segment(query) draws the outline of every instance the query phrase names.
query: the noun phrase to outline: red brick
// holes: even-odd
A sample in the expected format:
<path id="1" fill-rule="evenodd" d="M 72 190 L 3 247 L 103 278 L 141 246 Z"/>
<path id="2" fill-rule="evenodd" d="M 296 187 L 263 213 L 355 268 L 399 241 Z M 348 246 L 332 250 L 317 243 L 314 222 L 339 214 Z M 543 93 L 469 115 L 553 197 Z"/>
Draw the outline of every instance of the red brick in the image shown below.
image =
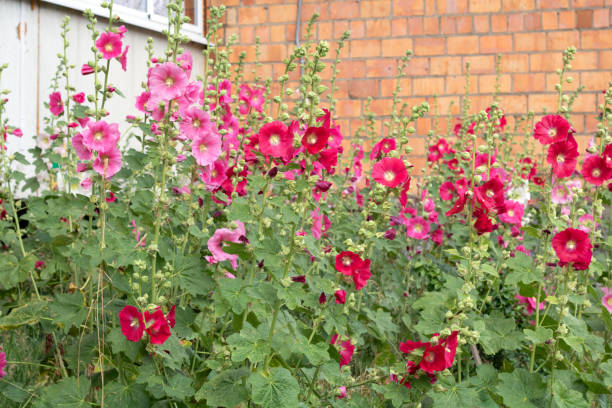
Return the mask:
<path id="1" fill-rule="evenodd" d="M 352 39 L 363 38 L 365 37 L 365 25 L 364 21 L 360 20 L 353 20 L 355 21 L 350 21 L 349 25 L 349 29 L 351 33 L 351 37 Z"/>
<path id="2" fill-rule="evenodd" d="M 475 54 L 479 53 L 478 36 L 449 36 L 447 39 L 448 50 L 448 54 L 453 55 Z"/>
<path id="3" fill-rule="evenodd" d="M 488 32 L 489 30 L 489 15 L 475 15 L 474 17 L 473 15 L 474 24 L 474 28 L 475 32 L 481 33 L 484 32 Z"/>
<path id="4" fill-rule="evenodd" d="M 529 13 L 524 16 L 524 29 L 528 31 L 537 31 L 541 30 L 542 26 L 542 21 L 541 14 L 539 13 Z"/>
<path id="5" fill-rule="evenodd" d="M 411 36 L 423 35 L 424 31 L 423 18 L 421 17 L 411 17 L 409 18 L 408 19 L 408 31 Z"/>
<path id="6" fill-rule="evenodd" d="M 596 99 L 597 95 L 601 94 L 601 89 L 596 93 L 583 93 L 578 96 L 575 101 L 573 105 L 573 112 L 595 112 L 597 108 L 597 104 Z"/>
<path id="7" fill-rule="evenodd" d="M 366 62 L 364 61 L 350 60 L 346 60 L 341 62 L 338 66 L 339 68 L 339 72 L 343 78 L 362 78 L 366 76 Z"/>
<path id="8" fill-rule="evenodd" d="M 368 38 L 377 37 L 386 37 L 390 35 L 391 31 L 391 24 L 389 20 L 371 20 L 366 22 L 366 35 Z"/>
<path id="9" fill-rule="evenodd" d="M 453 34 L 457 31 L 456 22 L 456 18 L 454 17 L 446 17 L 444 16 L 440 18 L 440 33 L 443 34 Z"/>
<path id="10" fill-rule="evenodd" d="M 457 32 L 460 34 L 471 33 L 472 31 L 472 17 L 470 16 L 457 16 Z"/>
<path id="11" fill-rule="evenodd" d="M 408 50 L 412 49 L 412 40 L 408 38 L 395 38 L 393 39 L 386 39 L 382 40 L 382 53 L 383 57 L 390 56 L 394 56 L 399 57 L 405 55 Z"/>
<path id="12" fill-rule="evenodd" d="M 478 81 L 478 88 L 480 93 L 494 93 L 496 89 L 496 85 L 497 75 L 477 75 Z M 508 74 L 504 75 L 500 75 L 499 79 L 500 89 L 500 93 L 507 93 L 511 92 L 511 75 Z"/>
<path id="13" fill-rule="evenodd" d="M 507 22 L 507 15 L 505 14 L 497 14 L 491 16 L 491 31 L 494 32 L 506 32 L 508 27 Z"/>
<path id="14" fill-rule="evenodd" d="M 547 47 L 548 50 L 563 50 L 570 46 L 579 46 L 579 33 L 576 31 L 557 31 L 555 32 L 548 32 Z"/>
<path id="15" fill-rule="evenodd" d="M 392 77 L 396 75 L 397 71 L 398 64 L 395 59 L 369 59 L 365 61 L 366 63 L 367 78 L 385 77 Z"/>
<path id="16" fill-rule="evenodd" d="M 465 87 L 466 83 L 465 76 L 462 75 L 458 76 L 446 76 L 446 94 L 451 95 L 461 95 L 465 94 Z M 470 79 L 470 86 L 469 88 L 470 94 L 474 94 L 478 93 L 478 81 L 477 77 L 473 76 Z"/>
<path id="17" fill-rule="evenodd" d="M 359 1 L 346 1 L 344 2 L 333 2 L 333 4 L 329 11 L 330 11 L 330 19 L 352 19 L 359 18 L 360 12 Z"/>
<path id="18" fill-rule="evenodd" d="M 593 17 L 593 26 L 594 28 L 598 28 L 609 27 L 610 25 L 610 10 L 606 8 L 607 9 L 599 9 L 592 11 L 594 12 Z"/>
<path id="19" fill-rule="evenodd" d="M 546 33 L 516 33 L 514 39 L 514 51 L 538 51 L 546 49 Z"/>
<path id="20" fill-rule="evenodd" d="M 380 56 L 381 50 L 381 40 L 375 40 L 367 39 L 365 40 L 354 40 L 350 42 L 350 54 L 352 58 L 369 57 L 373 57 Z"/>
<path id="21" fill-rule="evenodd" d="M 578 51 L 576 59 L 572 63 L 573 70 L 597 70 L 597 51 L 586 52 L 588 51 Z"/>
<path id="22" fill-rule="evenodd" d="M 317 24 L 318 37 L 318 40 L 331 40 L 332 38 L 336 38 L 333 33 L 333 24 L 330 20 L 329 22 L 321 22 Z M 272 35 L 274 39 L 274 34 L 272 34 Z"/>
<path id="23" fill-rule="evenodd" d="M 488 13 L 500 11 L 500 0 L 469 0 L 469 13 Z"/>
<path id="24" fill-rule="evenodd" d="M 530 64 L 530 72 L 553 72 L 557 69 L 562 67 L 562 54 L 557 52 L 553 53 L 547 53 L 533 54 L 529 56 Z"/>
<path id="25" fill-rule="evenodd" d="M 391 17 L 391 2 L 387 0 L 375 0 L 373 1 L 361 1 L 360 5 L 361 9 L 361 15 L 363 18 L 386 17 Z"/>
<path id="26" fill-rule="evenodd" d="M 226 24 L 231 25 L 236 25 L 238 20 L 237 15 L 237 11 L 239 11 L 235 8 L 231 8 L 227 9 L 225 17 L 226 17 Z"/>
<path id="27" fill-rule="evenodd" d="M 261 52 L 260 60 L 263 62 L 280 61 L 287 57 L 287 46 L 284 44 L 262 44 L 260 48 Z"/>
<path id="28" fill-rule="evenodd" d="M 514 74 L 512 77 L 513 87 L 512 91 L 518 93 L 525 92 L 529 93 L 534 92 L 541 92 L 546 90 L 546 75 L 543 73 L 528 73 L 526 74 Z"/>
<path id="29" fill-rule="evenodd" d="M 569 0 L 538 0 L 537 3 L 537 7 L 541 9 L 557 9 L 568 8 L 569 6 Z"/>
<path id="30" fill-rule="evenodd" d="M 522 11 L 532 10 L 535 5 L 535 0 L 502 0 L 502 11 L 510 12 L 514 12 L 519 10 Z"/>
<path id="31" fill-rule="evenodd" d="M 372 97 L 379 97 L 378 80 L 371 79 L 361 80 L 355 79 L 348 82 L 348 90 L 349 98 L 354 99 Z"/>
<path id="32" fill-rule="evenodd" d="M 342 36 L 342 35 L 345 31 L 349 30 L 349 21 L 334 21 L 334 38 L 338 38 Z M 352 32 L 351 34 L 351 38 L 356 38 Z"/>
<path id="33" fill-rule="evenodd" d="M 414 57 L 408 62 L 407 67 L 405 72 L 409 73 L 411 75 L 416 76 L 423 75 L 427 75 L 431 74 L 430 70 L 429 61 L 429 57 Z"/>
<path id="34" fill-rule="evenodd" d="M 426 77 L 424 78 L 413 78 L 412 87 L 412 95 L 439 95 L 444 94 L 445 78 L 443 77 Z"/>
<path id="35" fill-rule="evenodd" d="M 572 10 L 570 11 L 561 11 L 559 14 L 559 28 L 562 29 L 571 29 L 575 28 L 576 24 L 576 13 Z"/>
<path id="36" fill-rule="evenodd" d="M 480 37 L 480 53 L 495 53 L 512 52 L 512 35 L 498 35 L 496 36 L 484 36 Z"/>
<path id="37" fill-rule="evenodd" d="M 609 84 L 612 80 L 609 72 L 603 71 L 598 72 L 582 72 L 580 75 L 580 84 L 586 86 L 585 91 L 596 91 L 600 92 L 608 88 Z"/>
<path id="38" fill-rule="evenodd" d="M 576 27 L 579 28 L 592 28 L 593 26 L 593 10 L 577 10 L 576 13 L 576 18 L 577 22 Z"/>
<path id="39" fill-rule="evenodd" d="M 387 116 L 391 114 L 392 110 L 393 100 L 390 98 L 386 98 L 384 99 L 376 99 L 371 102 L 370 108 L 373 113 L 378 116 Z"/>
<path id="40" fill-rule="evenodd" d="M 504 95 L 502 98 L 503 107 L 506 115 L 509 116 L 512 114 L 519 114 L 524 115 L 526 110 L 527 102 L 527 95 Z M 508 128 L 511 129 L 511 127 Z"/>
<path id="41" fill-rule="evenodd" d="M 262 24 L 267 22 L 267 8 L 263 7 L 241 7 L 238 12 L 238 25 L 258 24 Z"/>
<path id="42" fill-rule="evenodd" d="M 470 72 L 475 74 L 482 73 L 495 73 L 495 61 L 494 56 L 487 56 L 479 55 L 475 56 L 463 57 L 463 67 L 468 61 L 470 64 Z"/>
<path id="43" fill-rule="evenodd" d="M 345 100 L 338 100 L 336 106 L 336 111 L 338 116 L 344 118 L 356 117 L 361 115 L 361 100 L 343 99 Z"/>
<path id="44" fill-rule="evenodd" d="M 558 17 L 556 12 L 543 12 L 542 15 L 542 28 L 545 30 L 553 30 L 558 28 Z"/>
<path id="45" fill-rule="evenodd" d="M 398 80 L 394 79 L 384 79 L 380 80 L 381 86 L 381 96 L 386 97 L 392 97 Z M 413 79 L 406 77 L 400 79 L 400 84 L 401 88 L 399 94 L 401 96 L 410 96 L 412 91 L 411 83 Z"/>
<path id="46" fill-rule="evenodd" d="M 433 75 L 456 75 L 461 74 L 462 70 L 462 63 L 460 57 L 453 57 L 445 56 L 443 57 L 432 57 L 430 60 L 430 73 Z"/>
<path id="47" fill-rule="evenodd" d="M 402 0 L 393 0 L 393 12 L 394 16 L 421 16 L 425 14 L 425 7 L 424 0 L 408 0 L 410 1 Z"/>
<path id="48" fill-rule="evenodd" d="M 268 25 L 264 25 L 262 26 L 256 26 L 255 29 L 255 36 L 260 38 L 260 41 L 264 44 L 269 43 L 270 41 L 270 29 Z"/>
<path id="49" fill-rule="evenodd" d="M 579 80 L 579 73 L 572 74 L 571 71 L 566 77 L 571 77 L 575 80 L 571 83 L 564 82 L 563 87 L 563 91 L 565 92 L 569 91 L 573 91 L 577 89 L 580 83 Z M 559 75 L 555 73 L 546 73 L 546 81 L 545 90 L 551 91 L 555 89 L 555 85 L 559 82 Z"/>
<path id="50" fill-rule="evenodd" d="M 444 38 L 418 38 L 414 40 L 414 51 L 416 55 L 439 55 L 445 53 L 445 49 Z"/>
<path id="51" fill-rule="evenodd" d="M 612 69 L 612 51 L 606 51 L 608 50 L 604 51 L 600 51 L 599 54 L 599 69 L 605 69 L 609 70 Z"/>
<path id="52" fill-rule="evenodd" d="M 524 54 L 505 54 L 501 56 L 500 72 L 510 72 L 514 73 L 519 72 L 529 72 L 529 59 L 528 55 Z"/>
<path id="53" fill-rule="evenodd" d="M 601 0 L 572 0 L 572 7 L 576 8 L 591 7 L 603 6 L 605 1 Z"/>
<path id="54" fill-rule="evenodd" d="M 522 14 L 510 14 L 508 17 L 508 30 L 514 32 L 522 32 L 524 29 L 524 15 Z"/>
<path id="55" fill-rule="evenodd" d="M 303 4 L 302 9 L 301 17 L 302 21 L 307 21 L 311 19 L 315 12 L 318 14 L 318 21 L 324 21 L 329 19 L 329 6 L 327 3 L 323 3 L 319 3 L 311 4 Z M 294 18 L 290 21 L 295 21 L 295 15 L 289 15 Z"/>
<path id="56" fill-rule="evenodd" d="M 603 49 L 610 48 L 612 41 L 611 42 L 612 34 L 612 30 L 608 29 L 609 30 L 583 31 L 581 33 L 581 49 Z"/>
<path id="57" fill-rule="evenodd" d="M 423 19 L 424 23 L 424 30 L 425 34 L 430 34 L 434 35 L 439 34 L 439 18 L 437 17 L 426 17 Z"/>
<path id="58" fill-rule="evenodd" d="M 254 27 L 250 26 L 240 27 L 239 39 L 242 44 L 254 43 L 255 42 Z"/>
<path id="59" fill-rule="evenodd" d="M 280 5 L 270 6 L 268 9 L 269 17 L 269 21 L 273 23 L 278 22 L 290 22 L 295 21 L 297 13 L 297 5 L 293 4 L 291 5 Z"/>
<path id="60" fill-rule="evenodd" d="M 468 7 L 467 0 L 437 0 L 437 13 L 441 15 L 446 14 L 459 14 L 468 12 Z"/>
<path id="61" fill-rule="evenodd" d="M 392 19 L 391 22 L 391 35 L 394 37 L 400 36 L 404 36 L 408 34 L 408 25 L 406 19 L 402 18 L 403 19 Z"/>

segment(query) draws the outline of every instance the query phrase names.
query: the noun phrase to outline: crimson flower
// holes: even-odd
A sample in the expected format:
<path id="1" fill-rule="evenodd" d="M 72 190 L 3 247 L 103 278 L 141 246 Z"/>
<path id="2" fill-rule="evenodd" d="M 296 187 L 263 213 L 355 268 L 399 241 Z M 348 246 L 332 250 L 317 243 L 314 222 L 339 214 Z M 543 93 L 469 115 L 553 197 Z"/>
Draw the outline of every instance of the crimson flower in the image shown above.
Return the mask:
<path id="1" fill-rule="evenodd" d="M 588 182 L 592 184 L 597 186 L 601 185 L 608 179 L 612 176 L 612 169 L 608 168 L 605 160 L 598 156 L 593 155 L 586 158 L 583 164 L 581 173 L 584 179 Z"/>
<path id="2" fill-rule="evenodd" d="M 451 209 L 448 210 L 445 214 L 447 217 L 451 215 L 457 214 L 463 211 L 464 208 L 467 201 L 467 194 L 461 194 L 456 201 Z"/>
<path id="3" fill-rule="evenodd" d="M 340 368 L 344 365 L 348 365 L 350 362 L 352 358 L 354 352 L 355 346 L 351 344 L 350 340 L 347 340 L 341 343 L 341 350 L 339 350 L 340 358 Z"/>
<path id="4" fill-rule="evenodd" d="M 435 371 L 443 371 L 446 367 L 446 361 L 444 357 L 445 351 L 444 346 L 440 345 L 433 346 L 427 346 L 423 354 L 419 367 L 424 371 L 431 374 Z"/>
<path id="5" fill-rule="evenodd" d="M 287 127 L 280 121 L 277 121 L 265 124 L 260 130 L 258 135 L 259 147 L 262 154 L 280 158 L 286 158 L 292 150 L 293 139 L 293 135 L 289 132 Z"/>
<path id="6" fill-rule="evenodd" d="M 372 160 L 376 159 L 380 156 L 381 152 L 386 153 L 396 149 L 396 143 L 395 139 L 389 138 L 385 138 L 380 141 L 374 145 L 370 154 L 370 159 Z"/>
<path id="7" fill-rule="evenodd" d="M 335 261 L 335 267 L 337 271 L 347 276 L 351 276 L 361 262 L 359 255 L 349 251 L 342 251 L 336 256 Z"/>
<path id="8" fill-rule="evenodd" d="M 428 342 L 422 342 L 406 340 L 408 341 L 401 343 L 400 344 L 399 348 L 401 352 L 406 353 L 410 353 L 417 349 L 432 345 Z"/>
<path id="9" fill-rule="evenodd" d="M 338 290 L 334 293 L 335 301 L 338 304 L 345 304 L 346 300 L 346 292 L 343 290 Z"/>
<path id="10" fill-rule="evenodd" d="M 552 245 L 560 261 L 564 263 L 573 263 L 576 269 L 586 269 L 590 263 L 592 255 L 592 246 L 587 233 L 581 230 L 572 228 L 568 228 L 554 235 L 552 241 Z"/>
<path id="11" fill-rule="evenodd" d="M 445 181 L 439 188 L 439 194 L 441 199 L 445 201 L 451 200 L 453 197 L 456 191 L 455 187 L 452 182 L 448 181 Z"/>
<path id="12" fill-rule="evenodd" d="M 147 327 L 145 329 L 150 337 L 150 342 L 153 344 L 162 344 L 171 336 L 169 324 L 161 309 L 157 309 L 152 314 L 145 310 L 144 315 Z"/>
<path id="13" fill-rule="evenodd" d="M 605 147 L 605 148 L 602 155 L 605 163 L 606 167 L 612 169 L 612 142 Z"/>
<path id="14" fill-rule="evenodd" d="M 395 158 L 385 157 L 378 162 L 373 166 L 372 175 L 373 179 L 379 183 L 388 187 L 394 188 L 403 183 L 408 177 L 408 172 L 402 160 Z"/>
<path id="15" fill-rule="evenodd" d="M 302 144 L 310 154 L 317 154 L 326 147 L 330 134 L 328 129 L 324 127 L 309 127 L 306 131 L 303 137 L 301 142 Z"/>
<path id="16" fill-rule="evenodd" d="M 371 260 L 367 259 L 362 261 L 353 274 L 353 281 L 357 290 L 360 290 L 367 285 L 367 281 L 371 276 L 370 265 L 370 261 Z"/>
<path id="17" fill-rule="evenodd" d="M 58 116 L 60 116 L 64 111 L 63 103 L 62 100 L 60 92 L 54 92 L 49 95 L 49 109 L 53 115 Z"/>
<path id="18" fill-rule="evenodd" d="M 495 177 L 475 189 L 475 196 L 477 201 L 483 206 L 486 211 L 495 211 L 499 213 L 505 212 L 503 184 L 498 177 Z"/>
<path id="19" fill-rule="evenodd" d="M 565 140 L 567 138 L 571 128 L 570 124 L 566 119 L 559 115 L 545 115 L 535 126 L 534 133 L 533 135 L 541 144 L 546 145 L 559 141 Z"/>
<path id="20" fill-rule="evenodd" d="M 142 314 L 136 307 L 127 304 L 118 314 L 121 326 L 121 331 L 128 340 L 134 342 L 138 342 L 142 337 L 145 327 Z"/>
<path id="21" fill-rule="evenodd" d="M 548 151 L 547 162 L 552 165 L 552 170 L 556 177 L 561 178 L 570 177 L 576 168 L 578 154 L 578 145 L 574 137 L 570 134 L 566 139 L 551 144 Z"/>

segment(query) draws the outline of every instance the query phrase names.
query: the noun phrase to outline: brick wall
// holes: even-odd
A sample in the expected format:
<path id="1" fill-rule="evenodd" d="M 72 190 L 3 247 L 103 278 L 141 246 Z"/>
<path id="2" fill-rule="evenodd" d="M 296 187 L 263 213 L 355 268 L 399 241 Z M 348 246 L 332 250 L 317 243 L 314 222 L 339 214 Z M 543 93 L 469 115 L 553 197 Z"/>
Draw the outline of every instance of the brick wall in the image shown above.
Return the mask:
<path id="1" fill-rule="evenodd" d="M 612 29 L 610 24 L 612 0 L 383 0 L 337 1 L 303 0 L 301 18 L 305 23 L 316 10 L 320 16 L 315 32 L 316 40 L 329 40 L 332 45 L 330 56 L 335 54 L 335 41 L 346 29 L 351 30 L 351 38 L 343 51 L 337 85 L 340 89 L 338 93 L 337 115 L 345 135 L 351 136 L 360 124 L 359 119 L 368 96 L 374 98 L 370 108 L 381 119 L 390 113 L 398 59 L 408 49 L 414 50 L 414 57 L 409 65 L 401 94 L 403 101 L 414 104 L 437 97 L 441 113 L 459 115 L 464 85 L 465 63 L 471 64 L 472 111 L 482 110 L 491 102 L 495 81 L 495 55 L 501 53 L 501 104 L 512 125 L 512 116 L 530 111 L 540 114 L 546 110 L 556 110 L 556 96 L 554 86 L 558 79 L 555 69 L 561 66 L 562 49 L 573 44 L 579 50 L 573 65 L 573 83 L 564 87 L 574 89 L 579 83 L 587 87 L 574 106 L 575 113 L 571 120 L 578 133 L 580 142 L 583 147 L 595 128 L 597 102 L 601 100 L 601 92 L 612 79 Z M 291 51 L 295 43 L 297 0 L 208 0 L 214 5 L 224 4 L 228 8 L 222 34 L 225 38 L 234 33 L 238 38 L 237 51 L 247 51 L 247 60 L 253 61 L 255 37 L 259 36 L 263 45 L 261 75 L 276 78 L 282 73 L 282 61 Z M 431 118 L 425 118 L 418 123 L 416 136 L 411 144 L 420 158 L 412 161 L 418 167 L 423 164 L 424 148 L 423 137 L 431 127 Z"/>

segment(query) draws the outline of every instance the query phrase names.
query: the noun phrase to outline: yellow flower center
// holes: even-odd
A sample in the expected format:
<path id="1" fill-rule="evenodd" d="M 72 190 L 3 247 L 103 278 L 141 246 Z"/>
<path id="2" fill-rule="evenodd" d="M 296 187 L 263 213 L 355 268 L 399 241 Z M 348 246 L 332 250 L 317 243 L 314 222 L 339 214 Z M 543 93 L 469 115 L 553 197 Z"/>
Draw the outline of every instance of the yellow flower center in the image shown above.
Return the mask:
<path id="1" fill-rule="evenodd" d="M 513 217 L 514 215 L 514 211 L 512 210 L 508 210 L 507 213 L 508 216 Z"/>
<path id="2" fill-rule="evenodd" d="M 270 136 L 269 143 L 274 146 L 275 146 L 279 145 L 280 141 L 280 139 L 279 135 L 275 134 L 274 134 Z"/>
<path id="3" fill-rule="evenodd" d="M 312 134 L 308 136 L 306 141 L 307 141 L 308 144 L 312 144 L 311 145 L 316 143 L 317 139 L 316 135 Z"/>
<path id="4" fill-rule="evenodd" d="M 435 354 L 433 352 L 429 352 L 424 356 L 424 360 L 429 363 L 432 363 L 435 359 Z"/>
<path id="5" fill-rule="evenodd" d="M 213 178 L 217 177 L 218 173 L 216 169 L 213 169 L 211 173 L 211 174 Z"/>
<path id="6" fill-rule="evenodd" d="M 601 171 L 598 169 L 594 169 L 592 173 L 593 176 L 595 177 L 599 177 L 601 175 Z"/>
<path id="7" fill-rule="evenodd" d="M 561 154 L 557 156 L 557 163 L 560 164 L 564 163 L 565 159 L 565 157 Z"/>
<path id="8" fill-rule="evenodd" d="M 548 134 L 549 136 L 554 138 L 557 134 L 557 132 L 556 128 L 552 128 L 548 130 Z"/>
<path id="9" fill-rule="evenodd" d="M 137 327 L 139 326 L 139 322 L 138 319 L 134 318 L 133 318 L 130 324 L 131 327 Z"/>
<path id="10" fill-rule="evenodd" d="M 99 131 L 94 134 L 94 139 L 99 141 L 103 139 L 104 135 L 103 132 Z"/>
<path id="11" fill-rule="evenodd" d="M 421 232 L 423 230 L 423 226 L 420 224 L 416 224 L 414 227 L 414 231 L 419 232 Z"/>
<path id="12" fill-rule="evenodd" d="M 196 128 L 200 128 L 201 126 L 201 121 L 199 119 L 195 119 L 193 122 L 193 126 Z"/>
<path id="13" fill-rule="evenodd" d="M 344 266 L 348 266 L 351 265 L 351 258 L 346 256 L 342 258 L 342 263 Z"/>
<path id="14" fill-rule="evenodd" d="M 612 306 L 612 297 L 611 297 L 607 299 L 607 302 L 608 306 Z"/>
<path id="15" fill-rule="evenodd" d="M 167 77 L 164 82 L 165 82 L 165 85 L 169 87 L 173 86 L 175 82 L 173 78 L 171 77 Z"/>
<path id="16" fill-rule="evenodd" d="M 568 240 L 566 244 L 566 248 L 571 251 L 575 250 L 576 248 L 576 242 L 572 240 Z"/>
<path id="17" fill-rule="evenodd" d="M 204 144 L 200 144 L 199 149 L 200 152 L 206 152 L 207 150 L 207 146 Z"/>
<path id="18" fill-rule="evenodd" d="M 383 176 L 384 180 L 388 181 L 388 182 L 392 181 L 395 177 L 395 176 L 394 172 L 390 171 L 386 171 Z"/>
<path id="19" fill-rule="evenodd" d="M 490 190 L 486 190 L 485 195 L 489 198 L 493 198 L 495 194 L 493 190 L 489 189 Z"/>
<path id="20" fill-rule="evenodd" d="M 106 43 L 108 44 L 105 44 L 104 48 L 106 52 L 112 52 L 114 49 L 113 45 L 110 43 Z"/>

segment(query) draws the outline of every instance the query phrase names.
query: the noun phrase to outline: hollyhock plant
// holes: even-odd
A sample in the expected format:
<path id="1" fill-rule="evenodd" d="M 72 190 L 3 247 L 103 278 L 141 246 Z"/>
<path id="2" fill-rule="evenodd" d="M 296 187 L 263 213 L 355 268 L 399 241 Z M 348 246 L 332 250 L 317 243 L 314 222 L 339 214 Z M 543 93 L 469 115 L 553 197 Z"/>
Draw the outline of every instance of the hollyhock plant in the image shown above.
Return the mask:
<path id="1" fill-rule="evenodd" d="M 606 164 L 605 160 L 600 157 L 595 155 L 591 155 L 586 158 L 583 164 L 582 168 L 581 173 L 585 181 L 596 186 L 600 186 L 607 180 L 612 177 L 612 169 L 608 168 Z"/>
<path id="2" fill-rule="evenodd" d="M 209 130 L 198 134 L 191 144 L 192 153 L 198 165 L 203 166 L 211 166 L 221 154 L 221 139 L 217 133 L 209 129 Z"/>
<path id="3" fill-rule="evenodd" d="M 83 76 L 93 74 L 95 71 L 93 67 L 92 67 L 88 64 L 83 64 L 81 68 L 81 73 Z"/>
<path id="4" fill-rule="evenodd" d="M 355 347 L 351 342 L 350 339 L 341 343 L 341 347 L 339 351 L 338 352 L 340 356 L 340 368 L 345 365 L 348 365 L 350 362 L 354 353 Z"/>
<path id="5" fill-rule="evenodd" d="M 86 129 L 83 131 L 82 142 L 84 146 L 91 150 L 95 150 L 102 153 L 116 149 L 117 144 L 120 138 L 120 135 L 117 123 L 109 124 L 103 120 L 95 122 L 89 122 Z"/>
<path id="6" fill-rule="evenodd" d="M 264 125 L 259 131 L 258 136 L 258 146 L 262 154 L 278 158 L 286 158 L 291 154 L 293 146 L 293 136 L 289 132 L 287 127 L 282 122 L 276 121 Z"/>
<path id="7" fill-rule="evenodd" d="M 407 235 L 408 237 L 420 240 L 424 240 L 429 238 L 429 230 L 430 226 L 429 222 L 422 217 L 421 216 L 408 219 L 405 223 L 407 228 Z"/>
<path id="8" fill-rule="evenodd" d="M 144 319 L 146 323 L 145 330 L 149 336 L 151 344 L 156 344 L 161 345 L 171 336 L 170 327 L 167 319 L 164 315 L 160 308 L 151 313 L 148 311 L 144 311 Z"/>
<path id="9" fill-rule="evenodd" d="M 92 156 L 92 152 L 83 142 L 83 136 L 81 133 L 77 133 L 77 134 L 73 136 L 71 142 L 74 149 L 77 155 L 80 160 L 91 160 Z"/>
<path id="10" fill-rule="evenodd" d="M 245 237 L 245 231 L 244 224 L 237 220 L 233 222 L 237 225 L 235 229 L 222 228 L 215 231 L 212 237 L 208 240 L 207 244 L 208 248 L 212 255 L 206 257 L 209 263 L 214 264 L 225 260 L 229 260 L 234 270 L 237 268 L 237 263 L 238 255 L 224 253 L 223 248 L 224 242 L 240 243 L 242 237 Z"/>
<path id="11" fill-rule="evenodd" d="M 389 138 L 385 138 L 380 141 L 374 145 L 370 154 L 370 160 L 376 159 L 380 156 L 381 152 L 384 153 L 388 153 L 396 149 L 396 143 L 395 139 Z"/>
<path id="12" fill-rule="evenodd" d="M 536 310 L 536 299 L 532 297 L 525 297 L 518 294 L 514 296 L 518 301 L 519 304 L 525 304 L 527 313 L 530 317 Z M 544 302 L 540 302 L 538 308 L 540 310 L 544 310 L 545 308 L 546 303 Z"/>
<path id="13" fill-rule="evenodd" d="M 524 213 L 524 206 L 520 203 L 515 201 L 509 200 L 505 200 L 504 204 L 506 211 L 502 214 L 499 215 L 499 220 L 503 222 L 509 224 L 517 225 L 521 226 Z"/>
<path id="14" fill-rule="evenodd" d="M 317 154 L 327 146 L 328 141 L 330 134 L 328 129 L 324 127 L 309 127 L 304 134 L 301 142 L 302 144 L 310 154 Z"/>
<path id="15" fill-rule="evenodd" d="M 612 314 L 612 288 L 603 287 L 602 290 L 604 295 L 601 300 L 603 306 L 607 309 L 608 313 Z"/>
<path id="16" fill-rule="evenodd" d="M 338 304 L 345 304 L 346 300 L 346 292 L 343 290 L 338 290 L 334 293 L 335 301 Z"/>
<path id="17" fill-rule="evenodd" d="M 358 292 L 360 290 L 367 285 L 367 282 L 371 276 L 370 266 L 371 262 L 368 258 L 367 260 L 362 261 L 353 273 L 353 281 Z"/>
<path id="18" fill-rule="evenodd" d="M 6 376 L 7 374 L 5 370 L 7 365 L 6 357 L 6 353 L 4 352 L 0 352 L 0 379 Z"/>
<path id="19" fill-rule="evenodd" d="M 194 140 L 202 133 L 207 131 L 209 127 L 213 126 L 210 120 L 210 116 L 204 111 L 195 106 L 191 106 L 182 112 L 182 120 L 180 124 L 180 138 L 184 140 L 189 139 Z"/>
<path id="20" fill-rule="evenodd" d="M 488 181 L 475 189 L 475 198 L 483 207 L 487 211 L 493 211 L 500 214 L 505 212 L 503 183 L 496 177 Z"/>
<path id="21" fill-rule="evenodd" d="M 359 255 L 349 251 L 341 251 L 335 258 L 335 267 L 337 271 L 343 274 L 351 277 L 354 272 L 360 265 L 362 261 Z"/>
<path id="22" fill-rule="evenodd" d="M 54 92 L 49 95 L 49 109 L 53 115 L 58 116 L 59 116 L 64 112 L 64 108 L 62 98 L 60 92 Z"/>
<path id="23" fill-rule="evenodd" d="M 563 178 L 570 177 L 573 173 L 576 167 L 578 155 L 578 145 L 574 137 L 570 134 L 567 139 L 552 143 L 549 147 L 547 158 L 547 162 L 551 164 L 553 172 L 557 178 Z"/>
<path id="24" fill-rule="evenodd" d="M 564 263 L 576 263 L 580 265 L 589 265 L 591 260 L 592 252 L 592 246 L 589 237 L 587 233 L 578 229 L 568 228 L 556 234 L 552 239 L 552 245 L 559 260 Z"/>
<path id="25" fill-rule="evenodd" d="M 103 32 L 96 41 L 96 45 L 99 52 L 102 53 L 103 58 L 109 60 L 117 57 L 121 54 L 122 48 L 122 35 L 112 32 Z"/>
<path id="26" fill-rule="evenodd" d="M 99 152 L 92 165 L 92 167 L 99 175 L 104 176 L 108 179 L 112 178 L 122 167 L 122 159 L 121 152 L 117 149 L 113 149 L 105 152 Z"/>
<path id="27" fill-rule="evenodd" d="M 167 102 L 180 96 L 183 94 L 187 86 L 188 79 L 185 71 L 175 64 L 171 62 L 166 62 L 152 68 L 149 73 L 148 82 L 149 91 L 154 99 L 158 99 Z"/>
<path id="28" fill-rule="evenodd" d="M 374 164 L 372 172 L 372 178 L 379 183 L 388 187 L 394 188 L 403 183 L 408 179 L 408 172 L 403 161 L 397 158 L 393 158 L 385 157 L 375 164 Z"/>
<path id="29" fill-rule="evenodd" d="M 535 126 L 533 135 L 542 145 L 548 145 L 552 143 L 565 140 L 571 130 L 571 125 L 566 119 L 559 115 L 545 115 Z"/>
<path id="30" fill-rule="evenodd" d="M 145 329 L 145 325 L 142 314 L 136 307 L 127 304 L 118 314 L 121 326 L 121 330 L 126 339 L 133 342 L 137 342 L 141 339 Z"/>

